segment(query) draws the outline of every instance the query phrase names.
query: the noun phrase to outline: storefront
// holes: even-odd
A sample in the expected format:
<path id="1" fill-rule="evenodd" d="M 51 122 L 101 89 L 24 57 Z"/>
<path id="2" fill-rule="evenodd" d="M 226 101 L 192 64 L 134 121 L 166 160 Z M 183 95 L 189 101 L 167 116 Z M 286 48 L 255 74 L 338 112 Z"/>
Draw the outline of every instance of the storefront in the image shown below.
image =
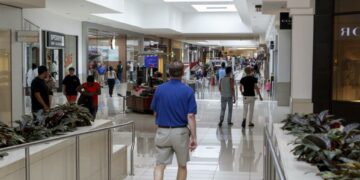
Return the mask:
<path id="1" fill-rule="evenodd" d="M 86 69 L 86 71 L 83 78 L 86 79 L 86 76 L 92 74 L 96 76 L 96 70 L 99 65 L 103 65 L 107 68 L 111 66 L 116 71 L 120 61 L 122 65 L 123 69 L 121 77 L 123 83 L 130 79 L 130 71 L 132 71 L 132 80 L 136 79 L 135 71 L 141 62 L 141 59 L 139 55 L 142 45 L 143 36 L 139 34 L 125 30 L 115 28 L 107 26 L 87 22 L 83 22 L 82 26 L 83 32 L 83 58 L 84 56 L 87 62 L 83 64 L 83 69 Z"/>
<path id="2" fill-rule="evenodd" d="M 315 31 L 314 70 L 313 97 L 314 99 L 315 111 L 318 112 L 324 109 L 331 109 L 332 113 L 341 117 L 354 121 L 359 121 L 360 113 L 360 50 L 360 2 L 356 0 L 333 0 L 333 7 L 328 6 L 329 1 L 317 1 L 317 13 L 315 17 Z M 332 34 L 320 30 L 333 29 Z M 325 47 L 329 49 L 324 51 Z M 330 40 L 325 39 L 327 36 Z M 326 96 L 322 95 L 321 93 L 325 94 Z"/>
<path id="3" fill-rule="evenodd" d="M 21 118 L 22 113 L 23 109 L 21 105 L 23 102 L 22 96 L 23 86 L 21 82 L 23 81 L 22 76 L 22 70 L 22 43 L 17 41 L 16 36 L 16 32 L 22 29 L 22 12 L 21 8 L 17 8 L 10 6 L 2 5 L 1 3 L 0 8 L 1 13 L 0 16 L 1 21 L 0 22 L 0 95 L 2 104 L 0 107 L 0 120 L 1 122 L 11 126 L 14 121 Z"/>
<path id="4" fill-rule="evenodd" d="M 58 92 L 62 92 L 62 82 L 63 78 L 67 75 L 69 67 L 72 67 L 76 69 L 76 73 L 78 73 L 78 48 L 77 50 L 78 36 L 66 35 L 61 33 L 49 31 L 42 31 L 43 47 L 43 56 L 41 64 L 47 66 L 49 70 L 51 76 L 56 82 L 55 86 Z"/>

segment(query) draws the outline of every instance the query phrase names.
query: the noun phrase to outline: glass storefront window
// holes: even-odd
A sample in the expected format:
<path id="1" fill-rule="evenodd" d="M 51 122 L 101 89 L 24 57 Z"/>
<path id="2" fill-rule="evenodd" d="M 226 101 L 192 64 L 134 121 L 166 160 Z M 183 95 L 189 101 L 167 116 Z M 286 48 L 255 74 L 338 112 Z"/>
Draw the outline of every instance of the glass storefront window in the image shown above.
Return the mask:
<path id="1" fill-rule="evenodd" d="M 338 13 L 355 12 L 360 12 L 360 1 L 358 0 L 336 0 L 335 3 L 335 12 Z"/>
<path id="2" fill-rule="evenodd" d="M 0 121 L 1 121 L 9 125 L 11 125 L 11 105 L 12 107 L 11 100 L 11 67 L 11 31 L 9 30 L 1 30 L 0 28 L 0 96 L 2 101 L 2 105 L 0 107 Z"/>
<path id="3" fill-rule="evenodd" d="M 67 35 L 65 37 L 65 42 L 64 67 L 64 73 L 63 71 L 64 77 L 68 74 L 68 72 L 69 68 L 72 67 L 76 69 L 76 73 L 78 74 L 77 61 L 77 36 Z"/>
<path id="4" fill-rule="evenodd" d="M 30 90 L 31 82 L 34 77 L 31 75 L 33 75 L 32 64 L 36 64 L 38 67 L 40 64 L 40 43 L 24 43 L 24 52 L 25 56 L 23 69 L 24 71 L 23 75 L 23 79 L 24 95 L 23 94 L 24 100 L 24 104 L 25 114 L 30 114 L 31 112 L 31 107 Z M 39 31 L 40 33 L 40 28 L 37 26 L 26 20 L 24 20 L 24 26 L 23 30 L 32 31 Z"/>
<path id="5" fill-rule="evenodd" d="M 346 15 L 336 16 L 335 19 L 334 48 L 333 75 L 333 100 L 342 101 L 353 101 L 360 102 L 360 50 L 360 15 Z"/>

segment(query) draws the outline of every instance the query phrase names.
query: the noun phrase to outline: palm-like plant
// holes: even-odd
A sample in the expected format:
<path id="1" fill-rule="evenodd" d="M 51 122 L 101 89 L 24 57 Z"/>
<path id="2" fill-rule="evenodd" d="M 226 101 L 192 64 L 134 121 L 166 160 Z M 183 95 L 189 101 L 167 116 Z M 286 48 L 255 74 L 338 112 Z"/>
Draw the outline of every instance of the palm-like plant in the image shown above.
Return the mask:
<path id="1" fill-rule="evenodd" d="M 290 114 L 286 119 L 281 122 L 285 124 L 283 125 L 282 129 L 290 132 L 290 134 L 296 135 L 300 135 L 306 133 L 324 133 L 329 131 L 334 128 L 339 128 L 341 125 L 343 120 L 341 119 L 335 119 L 333 115 L 330 115 L 328 110 L 327 110 L 317 114 L 308 114 L 304 115 L 296 114 Z"/>
<path id="2" fill-rule="evenodd" d="M 360 124 L 355 123 L 347 125 L 343 128 L 339 128 L 331 129 L 326 133 L 314 134 L 307 134 L 301 135 L 296 139 L 295 143 L 295 147 L 292 151 L 299 159 L 313 164 L 318 166 L 323 172 L 320 173 L 321 176 L 326 179 L 347 179 L 351 178 L 360 177 L 360 129 L 359 131 Z"/>

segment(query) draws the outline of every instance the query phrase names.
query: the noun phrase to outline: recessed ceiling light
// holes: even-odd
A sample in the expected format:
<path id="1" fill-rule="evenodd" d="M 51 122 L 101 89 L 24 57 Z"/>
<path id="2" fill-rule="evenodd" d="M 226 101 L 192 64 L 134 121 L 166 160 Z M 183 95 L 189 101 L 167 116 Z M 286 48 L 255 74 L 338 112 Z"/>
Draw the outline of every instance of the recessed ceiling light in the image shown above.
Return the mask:
<path id="1" fill-rule="evenodd" d="M 236 12 L 237 10 L 235 6 L 236 5 L 228 4 L 215 4 L 217 5 L 211 4 L 213 5 L 192 5 L 193 9 L 194 8 L 199 12 Z"/>
<path id="2" fill-rule="evenodd" d="M 165 2 L 233 2 L 233 0 L 162 0 Z"/>
<path id="3" fill-rule="evenodd" d="M 241 48 L 237 48 L 235 49 L 242 50 L 255 50 L 258 48 L 254 47 L 243 47 Z"/>

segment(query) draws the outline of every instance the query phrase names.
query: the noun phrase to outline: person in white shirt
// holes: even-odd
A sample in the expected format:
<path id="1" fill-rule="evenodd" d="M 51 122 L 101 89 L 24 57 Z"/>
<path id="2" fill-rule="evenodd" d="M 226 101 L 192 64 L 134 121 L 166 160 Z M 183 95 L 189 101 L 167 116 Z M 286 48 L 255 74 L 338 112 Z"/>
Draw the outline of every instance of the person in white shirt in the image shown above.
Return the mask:
<path id="1" fill-rule="evenodd" d="M 130 69 L 129 67 L 130 75 L 130 81 L 133 81 L 133 76 L 134 66 L 133 62 L 130 62 Z"/>
<path id="2" fill-rule="evenodd" d="M 37 65 L 34 63 L 32 64 L 32 68 L 30 69 L 29 70 L 27 73 L 26 77 L 27 87 L 31 87 L 31 84 L 34 78 L 36 78 L 38 75 Z"/>
<path id="3" fill-rule="evenodd" d="M 107 80 L 109 88 L 109 94 L 111 98 L 112 96 L 115 83 L 115 79 L 117 79 L 117 76 L 115 71 L 114 71 L 112 66 L 110 66 L 108 71 L 107 74 Z"/>

